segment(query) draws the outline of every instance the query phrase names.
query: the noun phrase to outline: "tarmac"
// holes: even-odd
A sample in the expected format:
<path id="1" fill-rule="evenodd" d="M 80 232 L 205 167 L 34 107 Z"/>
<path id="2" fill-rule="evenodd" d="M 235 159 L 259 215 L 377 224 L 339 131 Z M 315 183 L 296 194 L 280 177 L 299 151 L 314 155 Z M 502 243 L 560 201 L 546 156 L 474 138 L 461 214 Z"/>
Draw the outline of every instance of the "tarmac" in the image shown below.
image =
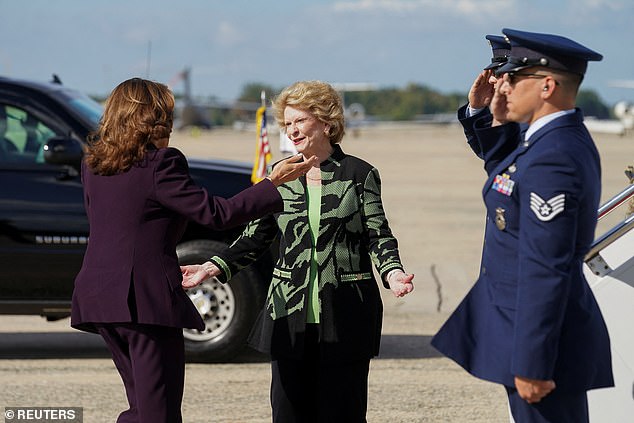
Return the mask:
<path id="1" fill-rule="evenodd" d="M 399 300 L 384 290 L 384 323 L 381 354 L 370 365 L 368 422 L 469 422 L 476 423 L 509 422 L 504 390 L 499 386 L 473 378 L 451 361 L 439 355 L 429 344 L 430 339 L 473 284 L 478 272 L 485 217 L 481 191 L 486 176 L 481 162 L 470 150 L 458 125 L 385 124 L 360 128 L 357 135 L 350 130 L 342 144 L 344 151 L 362 158 L 376 166 L 381 174 L 384 205 L 389 222 L 397 239 L 406 271 L 415 274 L 415 292 Z M 0 316 L 0 407 L 22 407 L 49 406 L 84 407 L 84 422 L 113 422 L 126 405 L 122 383 L 99 337 L 71 330 L 67 319 L 49 323 L 37 316 Z M 223 364 L 188 363 L 183 410 L 184 422 L 258 423 L 270 421 L 269 391 L 270 365 L 259 356 L 246 354 L 235 362 Z M 202 132 L 175 132 L 170 143 L 191 157 L 224 159 L 253 162 L 256 138 L 254 131 L 238 131 L 223 128 Z M 634 139 L 630 133 L 624 136 L 593 134 L 602 158 L 603 202 L 628 185 L 623 170 L 634 161 Z M 272 129 L 270 139 L 274 160 L 280 159 L 277 135 Z M 614 214 L 597 229 L 599 234 L 621 217 Z"/>

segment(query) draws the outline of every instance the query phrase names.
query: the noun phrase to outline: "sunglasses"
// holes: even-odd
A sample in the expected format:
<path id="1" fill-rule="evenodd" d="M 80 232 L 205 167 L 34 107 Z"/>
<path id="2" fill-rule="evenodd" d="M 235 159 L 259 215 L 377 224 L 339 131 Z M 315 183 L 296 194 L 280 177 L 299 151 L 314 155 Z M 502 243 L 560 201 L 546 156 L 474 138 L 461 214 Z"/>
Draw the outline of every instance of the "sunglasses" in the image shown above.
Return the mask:
<path id="1" fill-rule="evenodd" d="M 508 81 L 510 85 L 514 85 L 518 80 L 518 78 L 522 77 L 536 79 L 542 79 L 551 75 L 544 74 L 530 73 L 508 72 L 505 74 L 508 75 Z M 554 84 L 559 85 L 559 83 L 556 79 Z"/>

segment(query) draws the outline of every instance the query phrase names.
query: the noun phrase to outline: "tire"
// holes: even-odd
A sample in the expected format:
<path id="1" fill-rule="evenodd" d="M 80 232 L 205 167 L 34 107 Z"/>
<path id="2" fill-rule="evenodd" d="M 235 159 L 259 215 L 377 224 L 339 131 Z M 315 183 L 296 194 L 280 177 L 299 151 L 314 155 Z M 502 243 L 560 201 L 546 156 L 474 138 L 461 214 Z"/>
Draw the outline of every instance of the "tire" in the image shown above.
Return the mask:
<path id="1" fill-rule="evenodd" d="M 266 285 L 257 270 L 250 266 L 233 277 L 229 283 L 223 284 L 215 278 L 206 281 L 194 288 L 187 290 L 188 295 L 200 313 L 206 325 L 205 330 L 184 329 L 185 350 L 188 361 L 209 362 L 224 362 L 231 361 L 245 348 L 247 338 L 264 301 Z M 211 240 L 195 240 L 182 243 L 177 248 L 180 265 L 201 264 L 224 248 L 226 244 Z"/>

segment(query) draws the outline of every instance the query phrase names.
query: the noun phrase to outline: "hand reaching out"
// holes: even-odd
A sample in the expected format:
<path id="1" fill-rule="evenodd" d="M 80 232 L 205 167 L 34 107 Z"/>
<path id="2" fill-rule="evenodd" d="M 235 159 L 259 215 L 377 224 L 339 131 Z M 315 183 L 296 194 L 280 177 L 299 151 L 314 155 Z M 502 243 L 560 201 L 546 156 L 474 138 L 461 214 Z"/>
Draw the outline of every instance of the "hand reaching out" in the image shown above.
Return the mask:
<path id="1" fill-rule="evenodd" d="M 407 274 L 400 270 L 389 274 L 387 281 L 389 285 L 391 290 L 396 297 L 402 297 L 413 291 L 414 287 L 412 281 L 415 275 L 411 274 Z"/>
<path id="2" fill-rule="evenodd" d="M 206 262 L 200 265 L 186 265 L 180 267 L 183 276 L 182 285 L 184 289 L 192 288 L 198 285 L 208 279 L 217 276 L 221 273 L 217 266 L 216 266 L 210 262 Z"/>
<path id="3" fill-rule="evenodd" d="M 272 170 L 268 177 L 274 185 L 278 186 L 282 184 L 296 179 L 301 176 L 306 174 L 310 168 L 318 164 L 317 157 L 313 156 L 307 159 L 302 161 L 303 156 L 301 154 L 297 154 L 279 162 Z"/>

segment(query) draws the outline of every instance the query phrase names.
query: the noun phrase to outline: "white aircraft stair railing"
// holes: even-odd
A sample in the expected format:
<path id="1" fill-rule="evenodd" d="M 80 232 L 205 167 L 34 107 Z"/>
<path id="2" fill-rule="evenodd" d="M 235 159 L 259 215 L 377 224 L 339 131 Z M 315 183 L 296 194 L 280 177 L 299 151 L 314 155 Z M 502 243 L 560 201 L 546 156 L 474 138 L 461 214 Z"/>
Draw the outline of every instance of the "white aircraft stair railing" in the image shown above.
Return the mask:
<path id="1" fill-rule="evenodd" d="M 625 218 L 596 239 L 585 258 L 584 272 L 599 304 L 610 334 L 615 387 L 590 391 L 588 395 L 590 418 L 591 422 L 601 423 L 606 422 L 612 423 L 631 422 L 634 415 L 634 230 L 634 215 Z M 634 196 L 634 185 L 631 185 L 599 208 L 599 220 L 606 216 Z"/>
<path id="2" fill-rule="evenodd" d="M 634 185 L 628 185 L 628 187 L 611 199 L 609 200 L 598 209 L 598 219 L 600 220 L 611 212 L 619 206 L 625 203 L 628 199 L 634 195 Z"/>
<path id="3" fill-rule="evenodd" d="M 603 250 L 631 230 L 634 225 L 634 214 L 618 224 L 601 236 L 595 240 L 590 250 L 586 256 L 585 261 L 595 275 L 599 276 L 612 269 L 604 268 L 604 263 L 600 254 Z M 601 206 L 598 211 L 598 220 L 602 219 L 624 203 L 634 195 L 634 183 Z"/>

